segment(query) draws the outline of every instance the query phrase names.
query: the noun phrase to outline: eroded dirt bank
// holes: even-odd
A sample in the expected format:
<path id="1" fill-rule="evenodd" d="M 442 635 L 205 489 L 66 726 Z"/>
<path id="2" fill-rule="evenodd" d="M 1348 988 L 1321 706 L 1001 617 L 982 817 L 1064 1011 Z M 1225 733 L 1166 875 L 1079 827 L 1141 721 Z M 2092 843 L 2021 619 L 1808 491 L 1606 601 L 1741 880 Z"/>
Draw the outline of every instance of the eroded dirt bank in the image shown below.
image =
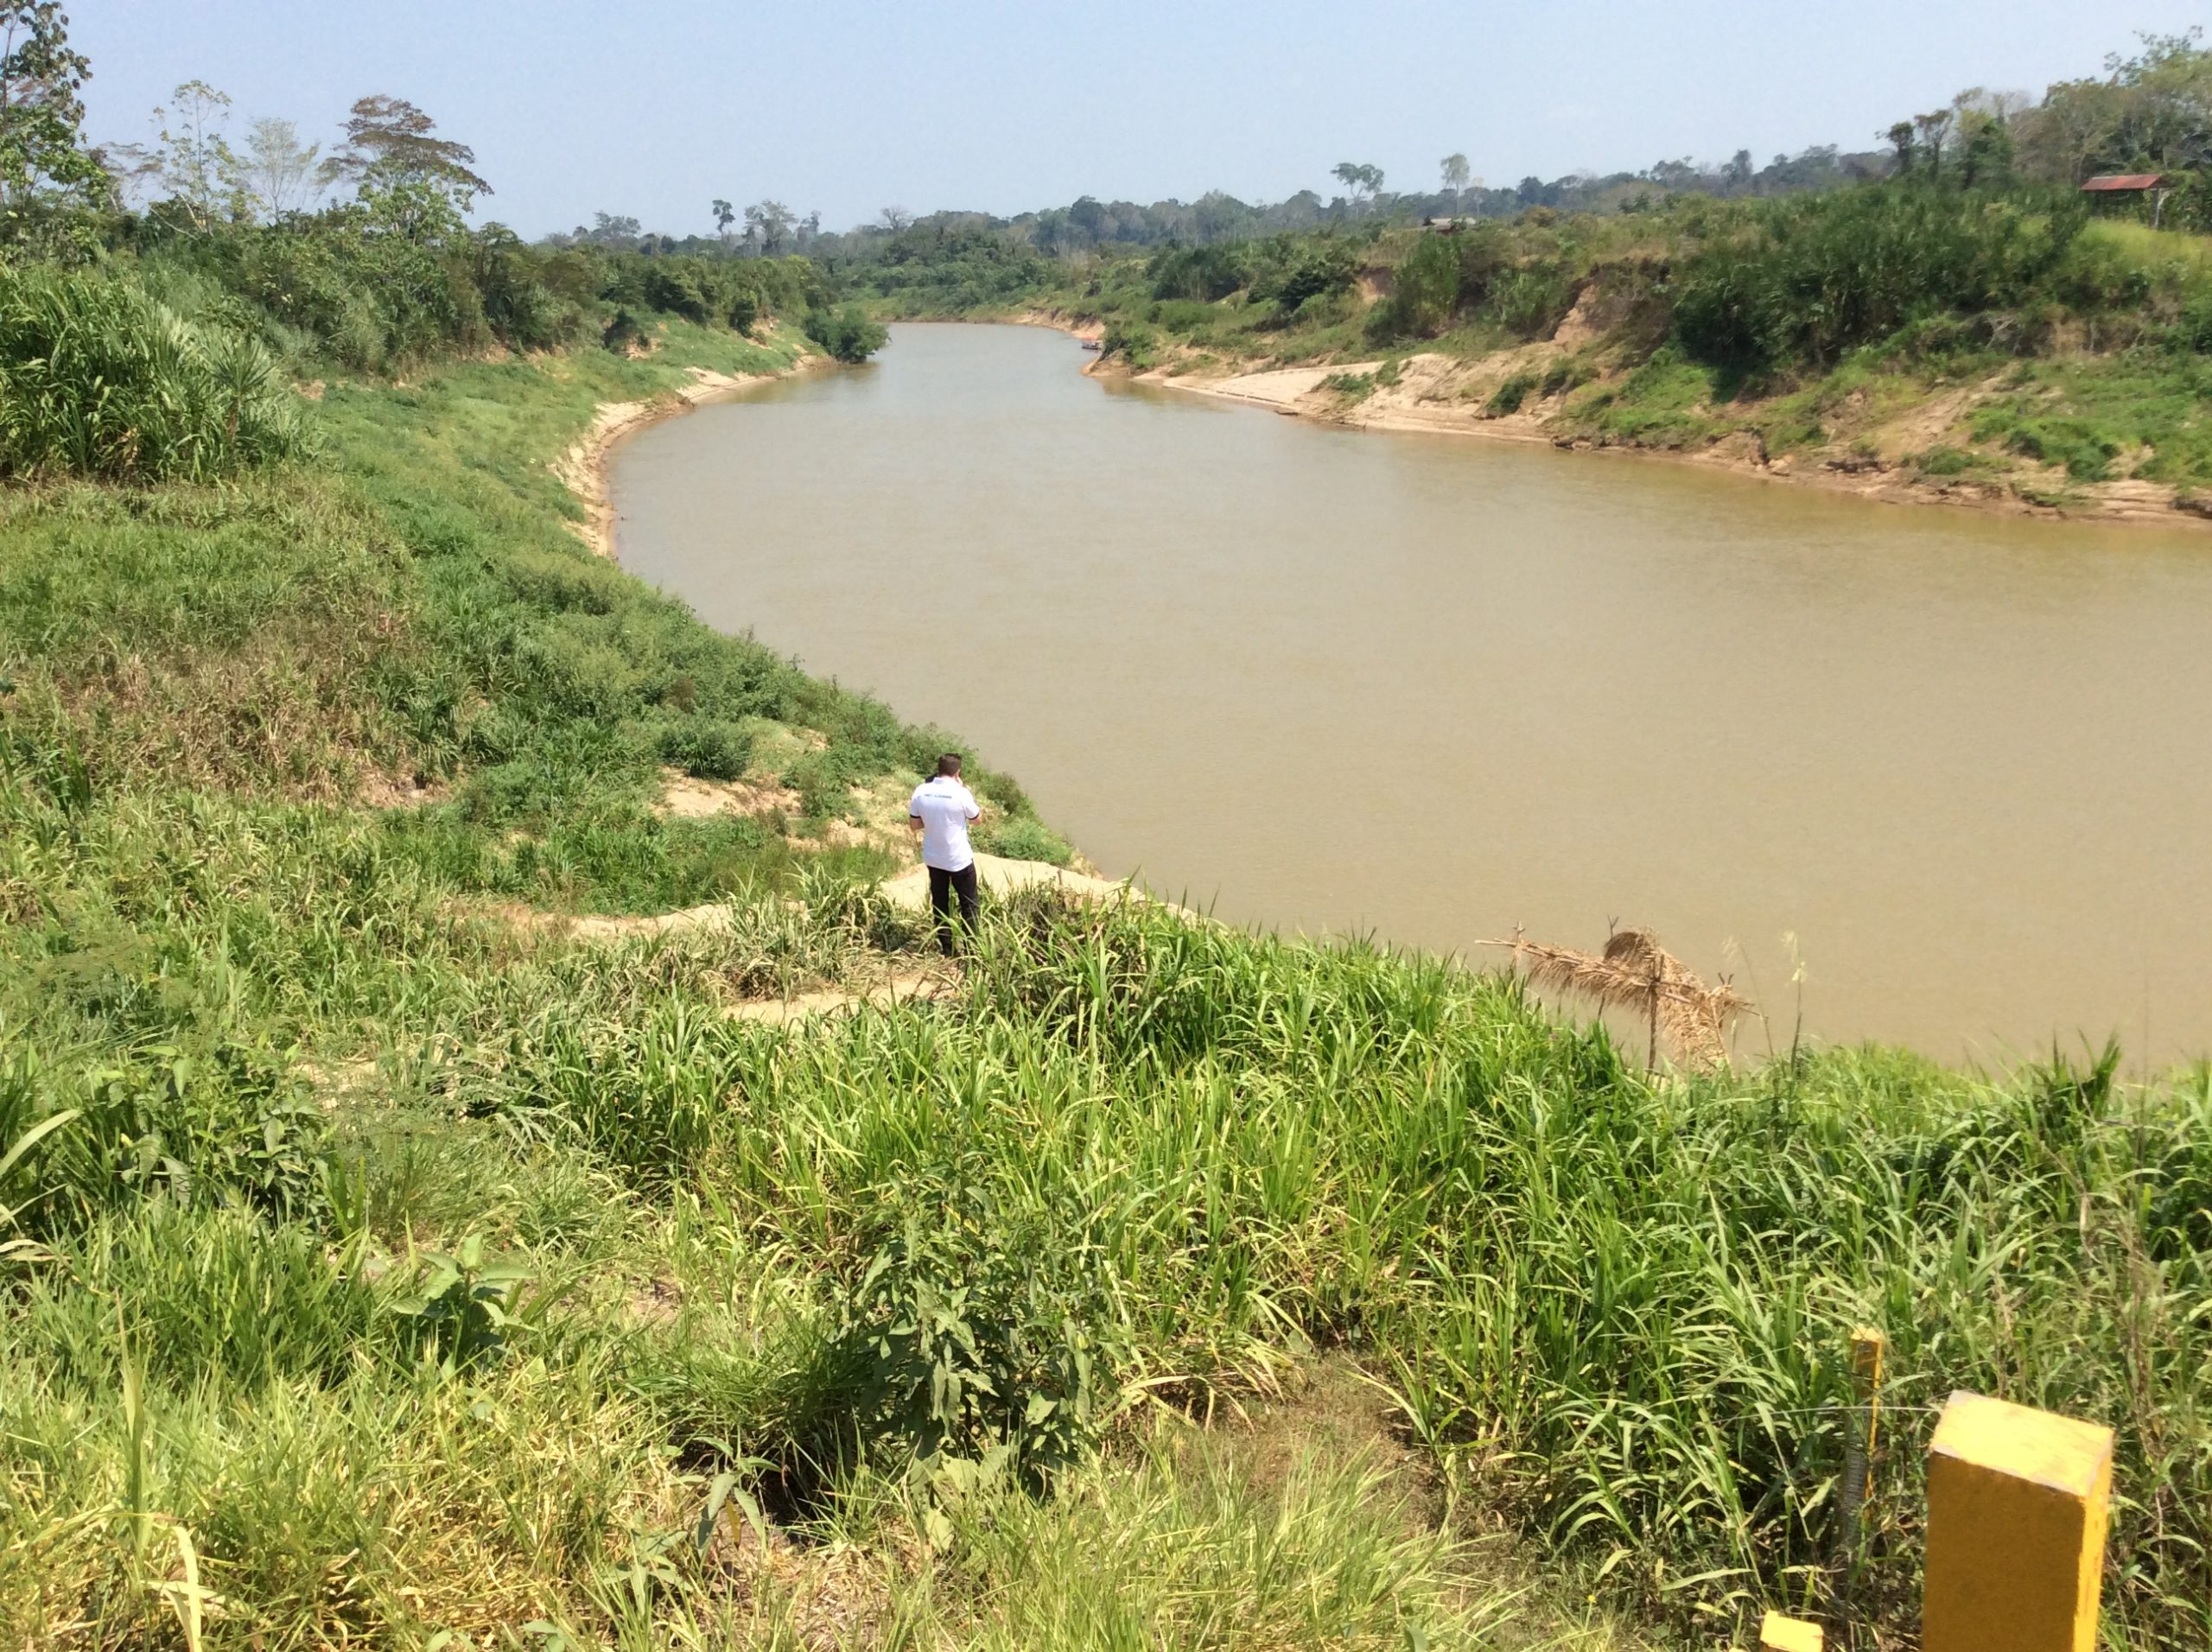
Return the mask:
<path id="1" fill-rule="evenodd" d="M 1624 387 L 1630 373 L 1606 362 L 1600 321 L 1579 304 L 1548 339 L 1467 359 L 1438 351 L 1357 361 L 1228 363 L 1185 351 L 1139 372 L 1109 355 L 1092 360 L 1083 370 L 1271 409 L 1284 415 L 1377 431 L 1451 435 L 1663 460 L 1893 503 L 1937 504 L 2009 515 L 2180 526 L 2212 526 L 2212 497 L 2189 498 L 2168 484 L 2132 475 L 2093 483 L 2070 480 L 2063 467 L 1977 448 L 1971 428 L 1975 410 L 2003 391 L 2003 375 L 1930 390 L 1898 378 L 1847 391 L 1820 404 L 1823 440 L 1777 453 L 1758 429 L 1789 397 L 1675 409 L 1682 427 L 1656 440 L 1623 439 L 1586 417 L 1591 391 Z M 1089 342 L 1102 340 L 1104 327 L 1095 317 L 1035 308 L 1004 319 L 1019 324 L 1055 327 Z M 1948 455 L 1963 468 L 1950 474 L 1931 454 Z"/>

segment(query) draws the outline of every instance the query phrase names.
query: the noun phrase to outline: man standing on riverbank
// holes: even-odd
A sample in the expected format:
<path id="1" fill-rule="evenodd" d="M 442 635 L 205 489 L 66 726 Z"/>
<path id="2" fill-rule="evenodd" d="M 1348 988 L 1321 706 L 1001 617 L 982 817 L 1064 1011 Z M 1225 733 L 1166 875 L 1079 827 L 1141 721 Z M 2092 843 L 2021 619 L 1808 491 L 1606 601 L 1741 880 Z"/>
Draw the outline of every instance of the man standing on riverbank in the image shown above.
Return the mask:
<path id="1" fill-rule="evenodd" d="M 950 897 L 957 892 L 963 928 L 972 930 L 978 914 L 978 880 L 968 828 L 981 814 L 975 797 L 961 781 L 962 758 L 948 752 L 938 759 L 936 775 L 916 789 L 910 800 L 909 828 L 920 835 L 938 937 L 945 956 L 952 956 L 956 946 L 950 916 Z"/>

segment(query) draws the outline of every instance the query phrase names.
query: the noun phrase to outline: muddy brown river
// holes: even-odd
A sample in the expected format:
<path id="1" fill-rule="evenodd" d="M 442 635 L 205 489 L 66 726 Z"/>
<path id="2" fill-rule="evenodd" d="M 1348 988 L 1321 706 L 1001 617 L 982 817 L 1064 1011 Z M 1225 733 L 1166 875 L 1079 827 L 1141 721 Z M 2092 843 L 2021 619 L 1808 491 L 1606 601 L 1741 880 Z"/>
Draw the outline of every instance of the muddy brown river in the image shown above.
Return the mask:
<path id="1" fill-rule="evenodd" d="M 618 454 L 613 477 L 622 561 L 704 615 L 972 740 L 1100 865 L 1246 923 L 1464 952 L 1515 927 L 1561 944 L 1601 944 L 1612 920 L 1651 927 L 1692 966 L 1758 999 L 1781 1045 L 1796 1018 L 1827 1041 L 1875 1038 L 1993 1065 L 2118 1032 L 2135 1069 L 2212 1050 L 2212 534 L 2034 522 L 1861 501 L 1670 464 L 1450 437 L 1352 433 L 1179 392 L 1088 380 L 1075 342 L 1042 329 L 901 326 L 874 365 L 784 381 L 647 430 Z M 1768 1034 L 1754 1021 L 1738 1047 L 1762 1053 Z"/>

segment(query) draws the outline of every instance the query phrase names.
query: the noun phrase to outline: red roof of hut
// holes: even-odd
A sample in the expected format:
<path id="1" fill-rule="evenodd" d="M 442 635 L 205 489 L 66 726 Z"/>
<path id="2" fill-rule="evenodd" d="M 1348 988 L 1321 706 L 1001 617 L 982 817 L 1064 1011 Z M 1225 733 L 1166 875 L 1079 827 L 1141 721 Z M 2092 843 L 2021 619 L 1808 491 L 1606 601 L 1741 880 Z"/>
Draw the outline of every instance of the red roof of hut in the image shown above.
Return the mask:
<path id="1" fill-rule="evenodd" d="M 2139 193 L 2162 187 L 2165 181 L 2163 175 L 2154 173 L 2138 175 L 2107 175 L 2093 177 L 2081 186 L 2082 191 L 2090 193 Z"/>

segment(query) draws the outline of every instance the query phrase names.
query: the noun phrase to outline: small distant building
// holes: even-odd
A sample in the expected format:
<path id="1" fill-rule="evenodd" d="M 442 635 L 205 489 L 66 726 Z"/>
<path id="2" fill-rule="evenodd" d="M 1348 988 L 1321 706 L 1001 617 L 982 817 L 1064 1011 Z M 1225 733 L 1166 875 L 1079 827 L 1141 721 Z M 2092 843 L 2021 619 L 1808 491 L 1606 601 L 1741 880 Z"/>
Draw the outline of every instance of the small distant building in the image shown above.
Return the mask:
<path id="1" fill-rule="evenodd" d="M 2152 226 L 2157 227 L 2164 200 L 2171 187 L 2164 174 L 2101 175 L 2089 179 L 2081 185 L 2081 193 L 2090 197 L 2093 204 L 2142 200 L 2146 197 L 2152 202 Z"/>
<path id="2" fill-rule="evenodd" d="M 1422 227 L 1433 232 L 1450 234 L 1458 232 L 1462 225 L 1471 221 L 1464 218 L 1425 216 L 1422 219 Z"/>

